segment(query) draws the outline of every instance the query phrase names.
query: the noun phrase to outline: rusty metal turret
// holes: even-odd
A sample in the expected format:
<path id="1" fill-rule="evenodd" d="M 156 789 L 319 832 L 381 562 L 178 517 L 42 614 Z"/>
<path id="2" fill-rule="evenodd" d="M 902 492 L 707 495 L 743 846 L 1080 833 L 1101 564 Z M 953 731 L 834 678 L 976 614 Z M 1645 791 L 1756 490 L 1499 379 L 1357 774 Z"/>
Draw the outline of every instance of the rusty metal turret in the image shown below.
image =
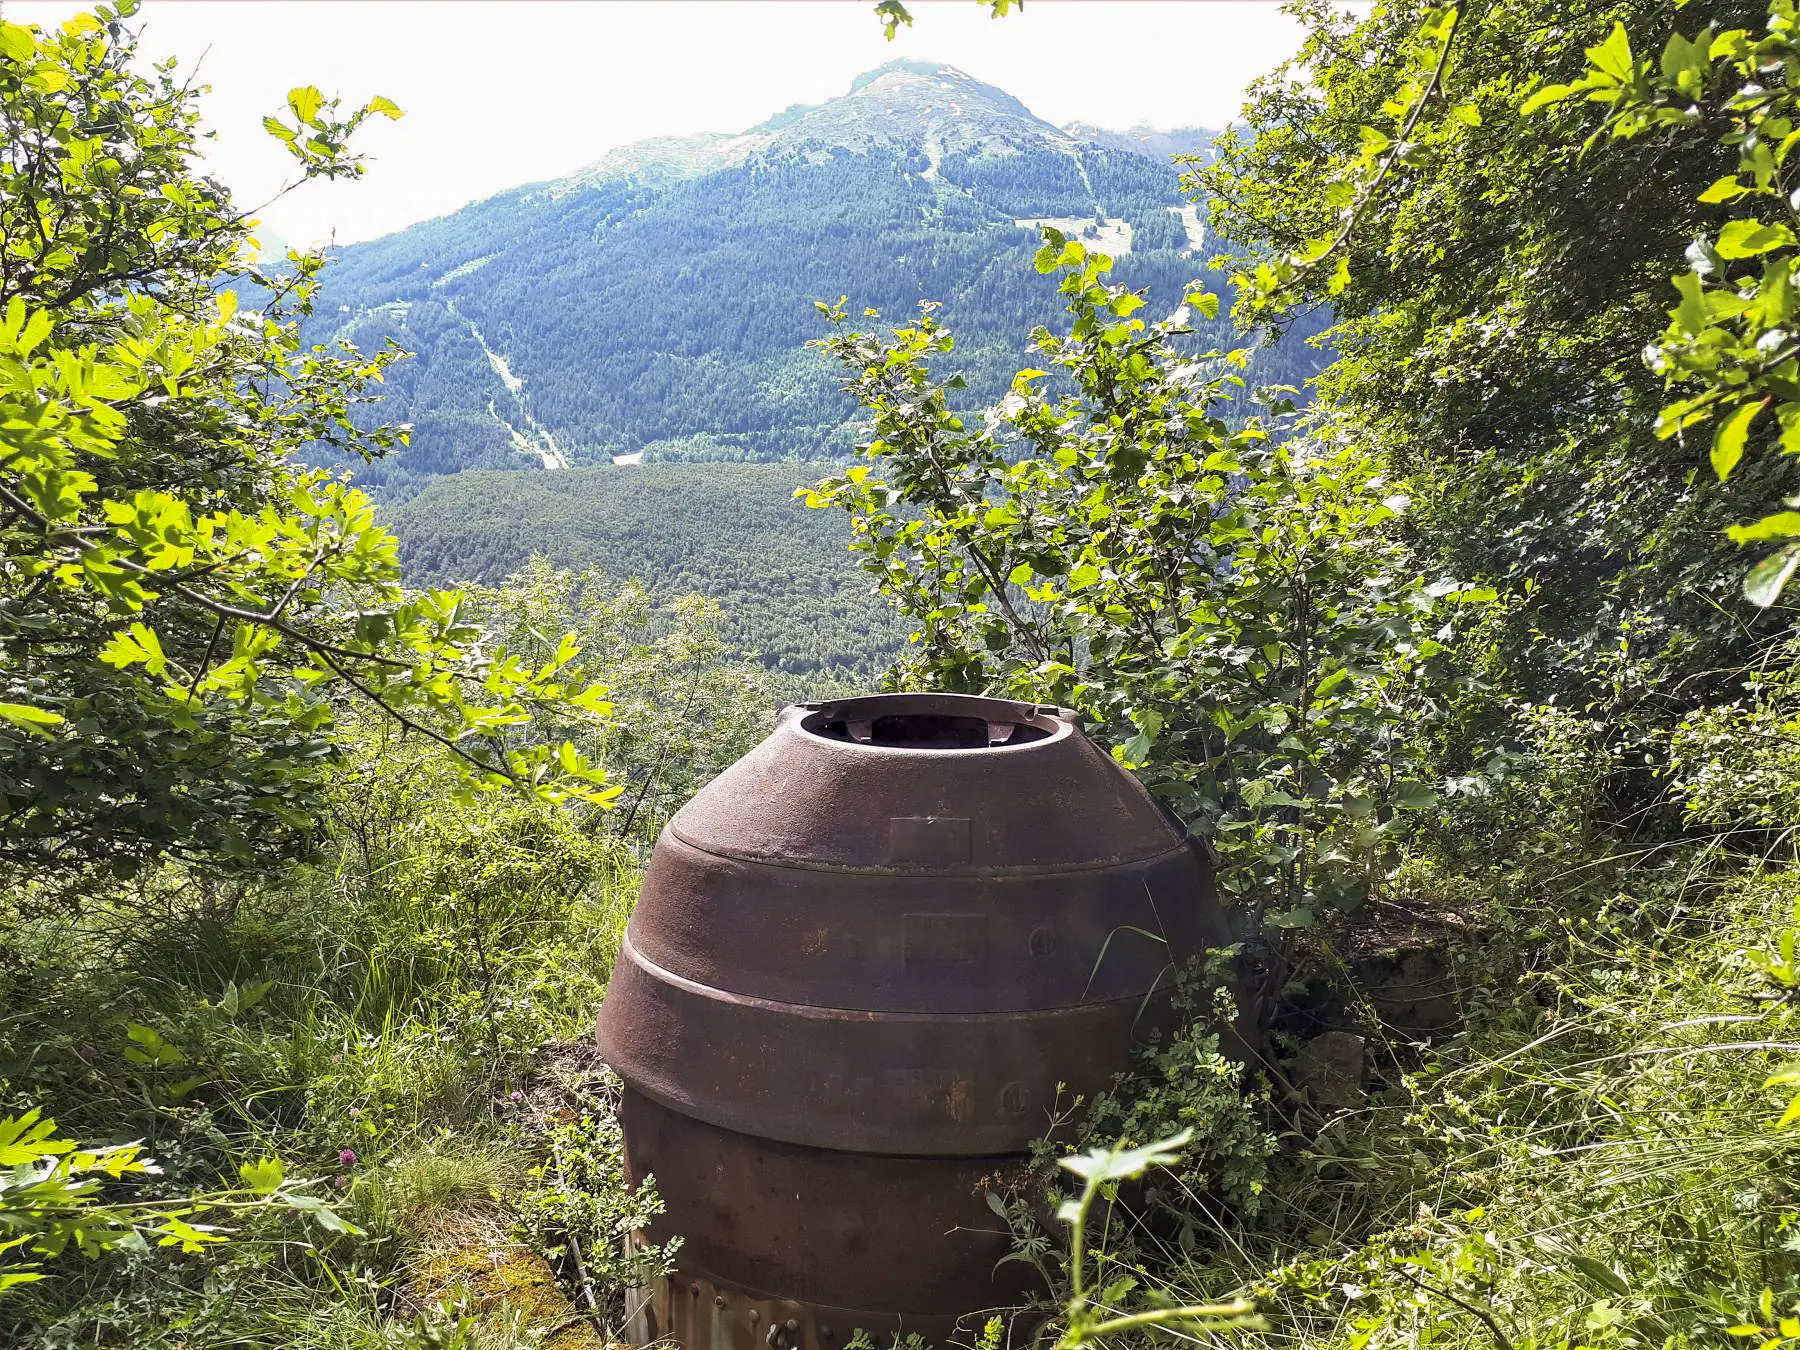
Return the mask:
<path id="1" fill-rule="evenodd" d="M 598 1024 L 598 1046 L 626 1084 L 622 1112 L 629 1176 L 654 1175 L 667 1209 L 653 1236 L 682 1235 L 678 1272 L 649 1293 L 636 1329 L 639 1342 L 670 1336 L 689 1350 L 838 1350 L 854 1328 L 945 1337 L 958 1317 L 1016 1296 L 1024 1266 L 995 1266 L 1010 1244 L 981 1192 L 1047 1130 L 1057 1101 L 1102 1090 L 1127 1061 L 1134 1031 L 1157 1019 L 1176 964 L 1225 932 L 1202 858 L 1146 791 L 1057 708 L 957 695 L 893 694 L 785 709 L 772 735 L 684 806 L 658 840 Z"/>

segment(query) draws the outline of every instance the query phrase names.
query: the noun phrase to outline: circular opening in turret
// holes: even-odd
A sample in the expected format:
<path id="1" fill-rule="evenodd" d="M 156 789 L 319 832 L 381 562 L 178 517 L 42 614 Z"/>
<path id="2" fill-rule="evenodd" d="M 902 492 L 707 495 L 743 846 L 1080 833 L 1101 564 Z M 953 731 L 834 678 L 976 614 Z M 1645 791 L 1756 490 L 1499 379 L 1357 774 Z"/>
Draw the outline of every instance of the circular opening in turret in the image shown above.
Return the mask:
<path id="1" fill-rule="evenodd" d="M 1051 710 L 1001 700 L 959 695 L 899 695 L 874 696 L 821 705 L 802 720 L 802 730 L 825 739 L 880 748 L 919 750 L 949 749 L 967 750 L 1010 748 L 1048 740 L 1070 725 Z"/>

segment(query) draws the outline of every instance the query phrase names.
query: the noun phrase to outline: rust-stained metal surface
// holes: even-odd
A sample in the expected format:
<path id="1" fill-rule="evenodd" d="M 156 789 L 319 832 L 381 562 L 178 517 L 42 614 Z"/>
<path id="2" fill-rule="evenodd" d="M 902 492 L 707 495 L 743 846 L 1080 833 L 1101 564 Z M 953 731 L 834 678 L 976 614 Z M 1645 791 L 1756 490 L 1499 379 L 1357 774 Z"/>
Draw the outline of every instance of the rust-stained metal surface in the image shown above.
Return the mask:
<path id="1" fill-rule="evenodd" d="M 810 1308 L 812 1320 L 841 1333 L 859 1326 L 875 1332 L 936 1314 L 944 1330 L 957 1313 L 991 1305 L 1021 1290 L 1027 1269 L 1017 1263 L 994 1269 L 1010 1246 L 980 1192 L 1019 1170 L 1021 1158 L 897 1157 L 784 1145 L 703 1124 L 631 1092 L 624 1101 L 623 1122 L 634 1158 L 648 1151 L 657 1161 L 657 1184 L 670 1216 L 680 1213 L 688 1220 L 679 1262 L 688 1278 L 707 1277 L 724 1289 Z M 921 1307 L 921 1291 L 931 1291 L 933 1307 Z"/>
<path id="2" fill-rule="evenodd" d="M 678 1274 L 648 1293 L 636 1329 L 640 1339 L 671 1337 L 688 1350 L 835 1350 L 855 1327 L 944 1337 L 956 1317 L 1012 1298 L 1022 1265 L 994 1266 L 1009 1246 L 982 1194 L 1049 1125 L 1058 1092 L 1094 1094 L 1125 1064 L 1132 1036 L 1160 1018 L 1174 966 L 1201 946 L 1229 940 L 1202 859 L 1139 784 L 1081 734 L 1072 714 L 1052 708 L 961 695 L 880 695 L 785 710 L 771 736 L 678 811 L 657 843 L 598 1024 L 598 1045 L 625 1082 L 626 1167 L 635 1179 L 654 1173 L 667 1210 L 654 1236 L 683 1235 Z"/>

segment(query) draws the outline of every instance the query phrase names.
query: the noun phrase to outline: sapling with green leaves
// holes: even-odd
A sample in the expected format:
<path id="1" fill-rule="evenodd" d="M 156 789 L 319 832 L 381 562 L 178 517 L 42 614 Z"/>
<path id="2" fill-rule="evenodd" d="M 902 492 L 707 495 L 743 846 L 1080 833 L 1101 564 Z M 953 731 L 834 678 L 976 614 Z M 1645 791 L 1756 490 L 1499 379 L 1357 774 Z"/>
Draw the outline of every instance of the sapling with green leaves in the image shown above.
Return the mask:
<path id="1" fill-rule="evenodd" d="M 305 850 L 316 831 L 322 776 L 338 752 L 332 731 L 344 706 L 363 704 L 445 750 L 473 788 L 511 787 L 551 800 L 611 801 L 601 769 L 571 744 L 537 734 L 539 719 L 595 724 L 608 712 L 604 689 L 585 677 L 573 639 L 528 662 L 474 621 L 458 592 L 403 589 L 396 544 L 362 493 L 304 461 L 319 446 L 375 457 L 404 442 L 406 428 L 371 424 L 363 412 L 399 351 L 306 344 L 299 335 L 325 258 L 317 251 L 266 268 L 253 262 L 255 220 L 200 169 L 199 88 L 176 77 L 172 61 L 140 73 L 126 6 L 76 16 L 54 31 L 0 20 L 0 577 L 0 867 L 63 879 L 90 866 L 123 875 L 169 855 L 236 869 L 264 869 Z M 306 86 L 267 124 L 296 160 L 297 182 L 361 173 L 349 137 L 366 118 L 400 113 L 379 97 L 349 113 Z"/>
<path id="2" fill-rule="evenodd" d="M 1455 661 L 1456 633 L 1493 601 L 1493 592 L 1421 574 L 1400 533 L 1409 498 L 1366 454 L 1327 440 L 1292 438 L 1280 405 L 1235 427 L 1223 415 L 1246 353 L 1201 355 L 1182 347 L 1188 310 L 1216 313 L 1218 297 L 1196 288 L 1180 311 L 1146 324 L 1143 295 L 1108 281 L 1112 260 L 1049 228 L 1036 267 L 1058 277 L 1070 319 L 1067 331 L 1036 330 L 1032 343 L 1047 368 L 1021 370 L 1003 401 L 977 416 L 957 406 L 962 381 L 935 368 L 954 353 L 954 337 L 928 303 L 914 322 L 886 334 L 852 329 L 845 305 L 823 306 L 834 332 L 821 341 L 871 422 L 859 463 L 801 493 L 809 505 L 849 511 L 862 566 L 917 629 L 897 682 L 1070 705 L 1219 856 L 1221 885 L 1277 927 L 1308 928 L 1330 910 L 1355 908 L 1379 883 L 1407 813 L 1435 802 L 1425 729 L 1472 683 Z"/>
<path id="3" fill-rule="evenodd" d="M 1180 1150 L 1192 1141 L 1192 1129 L 1134 1148 L 1097 1148 L 1059 1160 L 1061 1166 L 1082 1180 L 1081 1193 L 1059 1205 L 1058 1218 L 1069 1225 L 1068 1296 L 1063 1312 L 1064 1324 L 1056 1346 L 1061 1350 L 1096 1344 L 1114 1336 L 1155 1331 L 1190 1334 L 1231 1329 L 1255 1329 L 1261 1326 L 1250 1301 L 1242 1299 L 1206 1304 L 1170 1303 L 1128 1312 L 1119 1310 L 1137 1282 L 1131 1277 L 1099 1283 L 1105 1272 L 1098 1266 L 1090 1274 L 1086 1227 L 1096 1200 L 1116 1200 L 1120 1183 L 1140 1177 L 1153 1168 L 1174 1166 L 1180 1161 Z"/>
<path id="4" fill-rule="evenodd" d="M 309 1189 L 319 1183 L 289 1179 L 280 1161 L 270 1156 L 238 1164 L 239 1185 L 173 1199 L 107 1198 L 101 1192 L 108 1183 L 150 1176 L 161 1170 L 137 1142 L 88 1148 L 58 1134 L 55 1121 L 34 1108 L 18 1116 L 0 1117 L 0 1297 L 9 1289 L 51 1278 L 43 1264 L 71 1249 L 90 1259 L 119 1248 L 147 1249 L 150 1244 L 194 1254 L 228 1241 L 232 1230 L 215 1220 L 280 1206 L 304 1216 L 327 1232 L 355 1234 L 358 1230 Z"/>

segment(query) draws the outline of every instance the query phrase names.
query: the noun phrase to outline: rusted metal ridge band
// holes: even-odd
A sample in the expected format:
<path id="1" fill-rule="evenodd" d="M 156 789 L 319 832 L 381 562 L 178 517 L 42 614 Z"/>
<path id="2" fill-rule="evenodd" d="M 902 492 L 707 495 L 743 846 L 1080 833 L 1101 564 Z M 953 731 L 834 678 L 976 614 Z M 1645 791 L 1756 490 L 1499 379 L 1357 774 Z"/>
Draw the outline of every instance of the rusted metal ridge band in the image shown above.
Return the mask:
<path id="1" fill-rule="evenodd" d="M 936 864 L 931 867 L 930 876 L 947 878 L 1080 876 L 1123 866 L 1149 865 L 1193 850 L 1193 841 L 1171 834 L 1174 843 L 1155 851 L 1097 857 L 1076 863 L 1057 863 L 1014 865 Z M 799 857 L 784 851 L 761 852 L 744 849 L 725 849 L 689 836 L 679 828 L 679 815 L 664 827 L 665 834 L 689 848 L 724 861 L 745 862 L 802 872 L 913 876 L 921 875 L 918 862 L 891 862 L 845 863 Z"/>
<path id="2" fill-rule="evenodd" d="M 1195 858 L 1180 848 L 1145 862 L 1071 875 L 990 876 L 947 883 L 937 876 L 852 873 L 825 875 L 721 858 L 665 836 L 646 874 L 641 902 L 628 930 L 636 951 L 655 965 L 699 984 L 778 1003 L 849 1009 L 974 1014 L 1017 1012 L 1141 996 L 1177 954 L 1230 941 L 1229 930 L 1204 899 Z"/>
<path id="3" fill-rule="evenodd" d="M 1049 1009 L 981 1015 L 866 1011 L 781 1003 L 717 990 L 665 970 L 639 952 L 627 936 L 597 1028 L 601 1051 L 623 1078 L 653 1100 L 699 1120 L 739 1132 L 805 1146 L 872 1154 L 972 1156 L 1020 1152 L 1046 1130 L 1059 1097 L 1098 1092 L 1128 1056 L 1133 1032 L 1162 1019 L 1167 974 L 1137 996 Z"/>

